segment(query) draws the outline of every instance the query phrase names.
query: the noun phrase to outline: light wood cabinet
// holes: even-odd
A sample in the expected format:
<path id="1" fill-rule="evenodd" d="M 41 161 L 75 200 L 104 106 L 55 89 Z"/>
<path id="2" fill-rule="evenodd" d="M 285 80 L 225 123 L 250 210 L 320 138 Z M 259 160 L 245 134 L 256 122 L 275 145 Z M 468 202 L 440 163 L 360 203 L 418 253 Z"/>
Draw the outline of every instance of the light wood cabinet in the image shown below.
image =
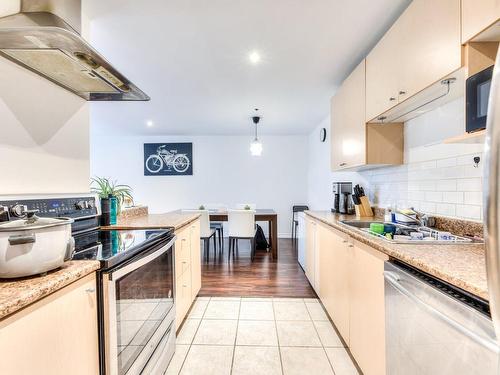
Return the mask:
<path id="1" fill-rule="evenodd" d="M 462 8 L 461 12 L 462 20 L 462 43 L 464 44 L 475 36 L 495 23 L 500 19 L 500 1 L 496 0 L 462 0 Z"/>
<path id="2" fill-rule="evenodd" d="M 69 285 L 28 307 L 0 321 L 0 349 L 1 353 L 0 374 L 16 374 L 20 375 L 37 374 L 65 375 L 70 374 L 80 375 L 99 374 L 99 366 L 96 285 L 95 272 Z"/>
<path id="3" fill-rule="evenodd" d="M 460 0 L 414 0 L 408 7 L 366 58 L 366 121 L 372 120 L 398 104 L 443 78 L 461 67 L 462 63 L 461 57 L 460 18 Z"/>
<path id="4" fill-rule="evenodd" d="M 319 276 L 320 278 L 318 251 L 318 238 L 317 225 L 316 220 L 306 219 L 306 265 L 305 274 L 314 290 L 319 294 Z"/>
<path id="5" fill-rule="evenodd" d="M 381 125 L 371 124 L 366 125 L 365 118 L 365 64 L 363 60 L 344 82 L 336 95 L 332 98 L 331 121 L 331 171 L 337 171 L 346 169 L 359 168 L 369 165 L 391 165 L 403 163 L 403 155 L 404 141 L 403 124 L 399 123 Z"/>
<path id="6" fill-rule="evenodd" d="M 389 259 L 386 255 L 357 241 L 353 241 L 350 268 L 350 311 L 349 315 L 350 327 L 349 346 L 352 353 L 363 372 L 368 375 L 385 375 L 385 328 L 384 281 L 383 274 L 385 261 Z"/>
<path id="7" fill-rule="evenodd" d="M 320 231 L 319 257 L 320 259 L 320 284 L 321 288 L 320 299 L 347 345 L 349 345 L 349 322 L 350 300 L 349 286 L 350 274 L 350 246 L 347 235 L 321 224 L 319 227 Z"/>
<path id="8" fill-rule="evenodd" d="M 175 245 L 175 276 L 176 322 L 176 329 L 179 329 L 201 287 L 201 269 L 200 236 L 200 222 L 199 219 L 175 231 L 177 237 Z"/>

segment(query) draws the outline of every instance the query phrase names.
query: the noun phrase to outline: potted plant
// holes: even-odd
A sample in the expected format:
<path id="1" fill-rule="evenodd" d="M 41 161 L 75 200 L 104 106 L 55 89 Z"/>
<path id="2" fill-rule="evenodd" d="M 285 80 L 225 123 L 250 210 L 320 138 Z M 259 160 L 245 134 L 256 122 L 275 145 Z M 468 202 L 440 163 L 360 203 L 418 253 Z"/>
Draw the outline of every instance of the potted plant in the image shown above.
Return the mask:
<path id="1" fill-rule="evenodd" d="M 91 179 L 91 191 L 99 196 L 101 203 L 102 223 L 103 225 L 116 224 L 116 218 L 120 213 L 125 200 L 133 200 L 131 193 L 132 189 L 129 185 L 117 184 L 116 181 L 111 181 L 107 178 L 101 177 L 95 177 Z"/>

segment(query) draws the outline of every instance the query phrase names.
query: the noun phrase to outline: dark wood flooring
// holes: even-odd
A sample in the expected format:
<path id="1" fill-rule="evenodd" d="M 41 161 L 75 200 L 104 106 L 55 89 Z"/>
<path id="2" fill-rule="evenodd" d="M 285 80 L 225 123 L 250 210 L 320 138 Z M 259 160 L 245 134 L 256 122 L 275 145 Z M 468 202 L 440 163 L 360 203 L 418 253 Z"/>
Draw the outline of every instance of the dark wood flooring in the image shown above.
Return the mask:
<path id="1" fill-rule="evenodd" d="M 211 245 L 209 259 L 202 259 L 202 286 L 198 296 L 234 296 L 273 297 L 291 297 L 312 298 L 316 296 L 297 260 L 297 255 L 291 239 L 279 239 L 279 256 L 277 261 L 271 259 L 271 254 L 264 251 L 257 251 L 253 263 L 250 258 L 250 241 L 240 240 L 238 253 L 228 261 L 228 244 L 226 239 L 223 253 L 218 252 L 214 260 L 214 249 Z"/>

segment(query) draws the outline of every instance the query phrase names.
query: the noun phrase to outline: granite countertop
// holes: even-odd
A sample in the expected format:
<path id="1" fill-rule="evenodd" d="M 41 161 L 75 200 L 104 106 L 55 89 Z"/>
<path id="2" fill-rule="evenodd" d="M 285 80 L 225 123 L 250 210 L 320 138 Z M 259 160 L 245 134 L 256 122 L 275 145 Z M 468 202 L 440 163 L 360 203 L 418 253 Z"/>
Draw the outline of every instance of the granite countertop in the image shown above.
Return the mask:
<path id="1" fill-rule="evenodd" d="M 424 245 L 396 244 L 390 243 L 340 223 L 341 220 L 354 220 L 354 216 L 334 214 L 326 211 L 306 211 L 306 214 L 338 230 L 348 234 L 353 238 L 382 252 L 393 258 L 397 259 L 486 300 L 489 300 L 487 285 L 485 258 L 485 244 L 464 244 L 436 245 L 428 244 Z"/>
<path id="2" fill-rule="evenodd" d="M 173 228 L 177 230 L 192 222 L 201 216 L 197 213 L 184 213 L 180 211 L 174 211 L 169 213 L 159 214 L 150 214 L 138 216 L 124 217 L 118 217 L 117 224 L 101 227 L 104 229 L 122 229 L 126 230 L 139 229 L 156 229 Z"/>
<path id="3" fill-rule="evenodd" d="M 65 262 L 61 268 L 49 272 L 43 276 L 34 276 L 25 278 L 13 279 L 0 279 L 0 319 L 1 319 L 21 309 L 78 280 L 97 270 L 101 264 L 97 261 L 85 261 L 73 261 Z"/>

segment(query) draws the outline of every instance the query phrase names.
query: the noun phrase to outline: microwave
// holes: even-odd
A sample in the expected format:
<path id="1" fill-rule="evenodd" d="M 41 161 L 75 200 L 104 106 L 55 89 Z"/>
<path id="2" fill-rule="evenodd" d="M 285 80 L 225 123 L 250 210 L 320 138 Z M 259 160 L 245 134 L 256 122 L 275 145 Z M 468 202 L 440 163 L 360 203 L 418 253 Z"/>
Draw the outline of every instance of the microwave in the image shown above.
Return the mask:
<path id="1" fill-rule="evenodd" d="M 468 78 L 466 81 L 466 132 L 470 133 L 481 130 L 486 128 L 487 111 L 493 71 L 493 65 Z"/>

